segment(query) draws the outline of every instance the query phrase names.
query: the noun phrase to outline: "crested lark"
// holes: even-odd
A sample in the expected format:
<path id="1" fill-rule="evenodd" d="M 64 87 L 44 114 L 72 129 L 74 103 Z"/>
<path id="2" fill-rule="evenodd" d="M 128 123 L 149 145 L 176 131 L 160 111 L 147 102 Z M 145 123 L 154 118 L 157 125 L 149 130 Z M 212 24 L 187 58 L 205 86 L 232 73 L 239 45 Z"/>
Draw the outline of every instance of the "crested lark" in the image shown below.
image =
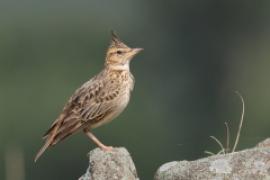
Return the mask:
<path id="1" fill-rule="evenodd" d="M 53 123 L 49 130 L 44 134 L 45 143 L 35 157 L 35 162 L 42 155 L 47 148 L 58 143 L 58 142 L 75 133 L 81 130 L 100 148 L 105 151 L 111 151 L 113 147 L 105 145 L 98 140 L 90 130 L 109 122 L 119 115 L 125 108 L 129 101 L 131 92 L 134 86 L 134 79 L 129 69 L 130 60 L 139 52 L 143 49 L 139 48 L 131 48 L 126 45 L 112 32 L 112 41 L 107 51 L 104 68 L 101 72 L 85 83 L 78 89 L 75 92 L 64 107 L 62 112 L 59 116 Z"/>

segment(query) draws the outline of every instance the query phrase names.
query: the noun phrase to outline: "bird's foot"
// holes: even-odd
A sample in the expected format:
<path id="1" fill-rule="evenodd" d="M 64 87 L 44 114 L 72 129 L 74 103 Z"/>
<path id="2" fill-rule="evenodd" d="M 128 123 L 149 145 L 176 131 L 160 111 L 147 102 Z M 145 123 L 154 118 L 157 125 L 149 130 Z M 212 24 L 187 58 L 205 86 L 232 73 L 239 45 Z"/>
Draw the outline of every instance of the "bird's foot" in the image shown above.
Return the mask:
<path id="1" fill-rule="evenodd" d="M 108 146 L 104 145 L 99 147 L 102 149 L 100 150 L 103 150 L 105 152 L 112 152 L 113 151 L 113 147 L 112 146 Z"/>

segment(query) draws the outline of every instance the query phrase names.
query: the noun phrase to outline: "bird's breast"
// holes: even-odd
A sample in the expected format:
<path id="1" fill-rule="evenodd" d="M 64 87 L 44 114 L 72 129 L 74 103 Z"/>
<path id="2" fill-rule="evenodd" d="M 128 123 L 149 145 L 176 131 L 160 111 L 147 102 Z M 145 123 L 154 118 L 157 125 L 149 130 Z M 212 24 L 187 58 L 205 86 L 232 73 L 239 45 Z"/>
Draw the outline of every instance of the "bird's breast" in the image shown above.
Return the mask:
<path id="1" fill-rule="evenodd" d="M 129 76 L 124 78 L 127 78 L 123 80 L 122 78 L 121 83 L 118 84 L 119 88 L 119 92 L 118 96 L 111 101 L 111 107 L 108 114 L 107 113 L 103 120 L 91 125 L 91 128 L 95 128 L 107 123 L 108 123 L 114 119 L 122 113 L 127 106 L 129 102 L 130 98 L 130 95 L 134 85 L 134 81 L 132 77 Z"/>
<path id="2" fill-rule="evenodd" d="M 128 104 L 130 95 L 128 93 L 124 93 L 126 94 L 123 94 L 113 102 L 113 104 L 110 109 L 108 113 L 106 115 L 102 120 L 97 122 L 97 123 L 91 125 L 91 128 L 95 128 L 110 122 L 122 113 L 127 106 Z"/>

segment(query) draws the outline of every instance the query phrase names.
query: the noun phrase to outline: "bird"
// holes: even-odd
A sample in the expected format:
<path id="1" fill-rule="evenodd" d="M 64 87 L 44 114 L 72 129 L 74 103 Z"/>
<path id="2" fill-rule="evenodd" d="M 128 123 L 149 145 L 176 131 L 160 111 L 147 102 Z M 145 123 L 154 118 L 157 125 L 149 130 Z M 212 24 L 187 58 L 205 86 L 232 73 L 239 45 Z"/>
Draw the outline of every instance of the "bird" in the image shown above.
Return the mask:
<path id="1" fill-rule="evenodd" d="M 105 61 L 103 69 L 96 75 L 86 82 L 79 88 L 76 90 L 65 105 L 62 111 L 46 132 L 43 137 L 45 141 L 43 145 L 36 155 L 34 161 L 36 162 L 45 151 L 50 147 L 55 145 L 69 136 L 81 131 L 95 143 L 101 150 L 109 152 L 113 150 L 113 146 L 108 146 L 104 144 L 92 133 L 92 129 L 99 127 L 111 121 L 121 114 L 128 104 L 130 99 L 131 93 L 133 91 L 135 80 L 130 70 L 130 62 L 134 56 L 143 50 L 143 48 L 132 48 L 128 46 L 118 37 L 113 30 L 111 33 L 111 41 L 106 53 Z"/>

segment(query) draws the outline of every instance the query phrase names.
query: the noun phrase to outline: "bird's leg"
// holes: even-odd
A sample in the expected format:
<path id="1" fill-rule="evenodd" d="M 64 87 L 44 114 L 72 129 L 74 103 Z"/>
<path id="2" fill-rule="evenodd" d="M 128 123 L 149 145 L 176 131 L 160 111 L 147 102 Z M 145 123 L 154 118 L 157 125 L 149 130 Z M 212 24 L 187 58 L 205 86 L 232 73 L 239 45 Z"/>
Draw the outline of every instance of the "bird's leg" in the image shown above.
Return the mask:
<path id="1" fill-rule="evenodd" d="M 85 129 L 83 130 L 86 135 L 100 148 L 104 151 L 109 152 L 113 150 L 113 147 L 111 146 L 107 146 L 105 145 L 97 139 L 97 138 L 92 132 L 91 133 L 89 129 Z"/>

